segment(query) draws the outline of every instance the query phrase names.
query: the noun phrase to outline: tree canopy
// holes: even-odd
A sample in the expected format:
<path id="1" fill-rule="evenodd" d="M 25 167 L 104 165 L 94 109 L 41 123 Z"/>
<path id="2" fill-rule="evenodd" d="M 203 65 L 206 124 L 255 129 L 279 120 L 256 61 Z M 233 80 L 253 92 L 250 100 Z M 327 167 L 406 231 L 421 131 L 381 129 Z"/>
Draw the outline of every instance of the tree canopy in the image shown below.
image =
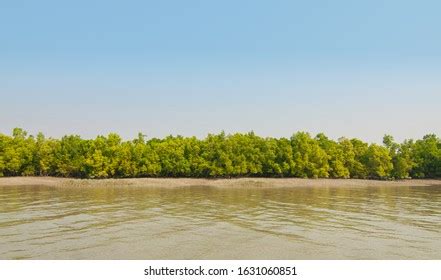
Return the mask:
<path id="1" fill-rule="evenodd" d="M 321 133 L 313 137 L 307 132 L 297 132 L 289 138 L 265 138 L 257 136 L 252 132 L 244 134 L 239 133 L 228 135 L 221 133 L 216 135 L 210 134 L 204 139 L 193 137 L 169 136 L 163 139 L 148 139 L 140 133 L 134 140 L 125 141 L 115 133 L 90 139 L 84 139 L 76 135 L 65 136 L 60 139 L 46 138 L 41 132 L 36 136 L 29 135 L 24 129 L 17 128 L 9 135 L 0 134 L 0 176 L 51 176 L 85 178 L 169 177 L 194 177 L 215 178 L 251 176 L 256 177 L 340 178 L 381 179 L 426 178 L 441 178 L 441 140 L 436 135 L 430 134 L 419 140 L 406 140 L 402 143 L 396 143 L 392 136 L 386 135 L 383 140 L 383 145 L 370 144 L 357 139 L 340 138 L 337 142 Z"/>

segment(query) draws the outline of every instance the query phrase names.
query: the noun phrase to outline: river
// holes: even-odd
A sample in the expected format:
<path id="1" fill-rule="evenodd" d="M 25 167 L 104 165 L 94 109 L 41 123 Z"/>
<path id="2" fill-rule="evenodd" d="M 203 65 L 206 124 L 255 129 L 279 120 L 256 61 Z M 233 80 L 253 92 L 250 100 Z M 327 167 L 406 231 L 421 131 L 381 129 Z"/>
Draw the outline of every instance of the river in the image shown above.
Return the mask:
<path id="1" fill-rule="evenodd" d="M 221 188 L 200 186 L 176 188 L 158 187 L 74 187 L 18 186 L 14 187 L 0 187 L 0 259 L 441 259 L 441 187 L 347 187 L 263 188 L 255 187 Z"/>

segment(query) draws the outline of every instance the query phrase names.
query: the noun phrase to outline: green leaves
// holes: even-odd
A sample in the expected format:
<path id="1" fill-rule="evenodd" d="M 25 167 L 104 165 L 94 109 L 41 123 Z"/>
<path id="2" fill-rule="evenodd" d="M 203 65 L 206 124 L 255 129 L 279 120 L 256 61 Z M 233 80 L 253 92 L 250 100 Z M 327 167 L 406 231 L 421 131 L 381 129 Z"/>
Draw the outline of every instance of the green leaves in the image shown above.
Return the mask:
<path id="1" fill-rule="evenodd" d="M 396 143 L 392 136 L 386 135 L 383 142 L 384 146 L 366 143 L 358 139 L 341 138 L 337 141 L 330 139 L 322 133 L 313 138 L 309 133 L 298 132 L 289 139 L 283 138 L 263 138 L 252 133 L 227 135 L 223 132 L 217 135 L 208 135 L 203 141 L 194 137 L 170 136 L 163 139 L 148 139 L 141 132 L 134 140 L 124 141 L 119 135 L 112 133 L 107 136 L 99 136 L 92 140 L 87 140 L 75 135 L 64 136 L 60 139 L 45 138 L 40 132 L 35 138 L 22 129 L 16 128 L 10 136 L 0 134 L 0 176 L 54 176 L 88 178 L 157 177 L 228 177 L 251 176 L 275 177 L 328 178 L 360 178 L 379 179 L 426 178 L 441 177 L 441 140 L 434 135 L 428 135 L 418 141 L 407 140 L 400 144 Z"/>
<path id="2" fill-rule="evenodd" d="M 370 179 L 386 179 L 391 177 L 391 173 L 393 168 L 392 159 L 387 148 L 375 144 L 371 144 L 368 148 L 364 157 L 363 162 L 366 168 L 367 172 L 367 177 Z"/>
<path id="3" fill-rule="evenodd" d="M 412 155 L 415 162 L 415 166 L 411 172 L 411 175 L 415 177 L 430 177 L 432 178 L 437 177 L 437 178 L 441 177 L 441 143 L 440 139 L 433 134 L 427 135 L 421 140 L 417 140 L 414 145 L 412 151 Z"/>
<path id="4" fill-rule="evenodd" d="M 329 177 L 329 169 L 328 156 L 324 150 L 320 146 L 317 140 L 311 138 L 310 134 L 303 132 L 298 132 L 291 137 L 291 143 L 294 155 L 295 172 L 293 175 L 298 177 L 307 178 L 325 178 Z"/>

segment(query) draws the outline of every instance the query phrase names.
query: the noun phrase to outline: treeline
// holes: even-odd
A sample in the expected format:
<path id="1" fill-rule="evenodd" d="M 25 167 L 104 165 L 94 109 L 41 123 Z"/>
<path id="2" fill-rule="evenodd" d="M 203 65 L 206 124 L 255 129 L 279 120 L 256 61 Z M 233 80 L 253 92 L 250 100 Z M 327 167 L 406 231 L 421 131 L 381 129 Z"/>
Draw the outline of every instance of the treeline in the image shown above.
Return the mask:
<path id="1" fill-rule="evenodd" d="M 60 139 L 46 138 L 41 132 L 36 136 L 28 135 L 23 129 L 15 128 L 11 136 L 0 134 L 0 176 L 52 176 L 86 178 L 166 177 L 196 177 L 215 178 L 249 176 L 260 177 L 340 178 L 385 179 L 420 178 L 441 178 L 441 140 L 435 135 L 428 135 L 418 141 L 408 140 L 397 144 L 391 136 L 385 135 L 383 145 L 365 143 L 357 139 L 340 138 L 337 142 L 322 134 L 313 137 L 306 132 L 298 132 L 290 138 L 263 138 L 252 133 L 227 135 L 223 133 L 216 135 L 209 135 L 203 140 L 192 137 L 170 136 L 163 139 L 152 138 L 148 140 L 141 134 L 134 140 L 124 141 L 116 134 L 100 136 L 93 140 L 83 139 L 79 136 L 65 136 Z"/>

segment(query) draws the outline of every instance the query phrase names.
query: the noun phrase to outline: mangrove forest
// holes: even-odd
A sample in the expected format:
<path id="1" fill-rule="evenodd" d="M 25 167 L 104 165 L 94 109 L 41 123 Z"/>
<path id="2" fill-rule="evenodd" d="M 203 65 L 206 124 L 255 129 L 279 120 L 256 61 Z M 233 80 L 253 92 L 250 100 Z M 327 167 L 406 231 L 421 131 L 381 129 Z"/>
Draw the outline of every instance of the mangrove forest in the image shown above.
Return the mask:
<path id="1" fill-rule="evenodd" d="M 406 140 L 402 143 L 396 143 L 391 135 L 384 136 L 382 145 L 364 142 L 358 139 L 341 138 L 335 141 L 320 133 L 314 137 L 305 132 L 294 133 L 291 138 L 263 138 L 252 132 L 244 134 L 238 133 L 229 135 L 222 133 L 214 135 L 210 133 L 204 140 L 193 137 L 169 136 L 162 139 L 155 138 L 149 139 L 140 133 L 135 140 L 126 141 L 116 134 L 112 133 L 106 136 L 99 136 L 94 139 L 84 139 L 76 135 L 65 136 L 60 139 L 48 138 L 41 133 L 35 136 L 30 135 L 22 129 L 16 127 L 10 135 L 0 134 L 0 176 L 50 176 L 84 178 L 174 177 L 215 178 L 250 177 L 341 178 L 380 179 L 429 178 L 441 178 L 441 140 L 435 134 L 427 135 L 419 140 Z"/>

